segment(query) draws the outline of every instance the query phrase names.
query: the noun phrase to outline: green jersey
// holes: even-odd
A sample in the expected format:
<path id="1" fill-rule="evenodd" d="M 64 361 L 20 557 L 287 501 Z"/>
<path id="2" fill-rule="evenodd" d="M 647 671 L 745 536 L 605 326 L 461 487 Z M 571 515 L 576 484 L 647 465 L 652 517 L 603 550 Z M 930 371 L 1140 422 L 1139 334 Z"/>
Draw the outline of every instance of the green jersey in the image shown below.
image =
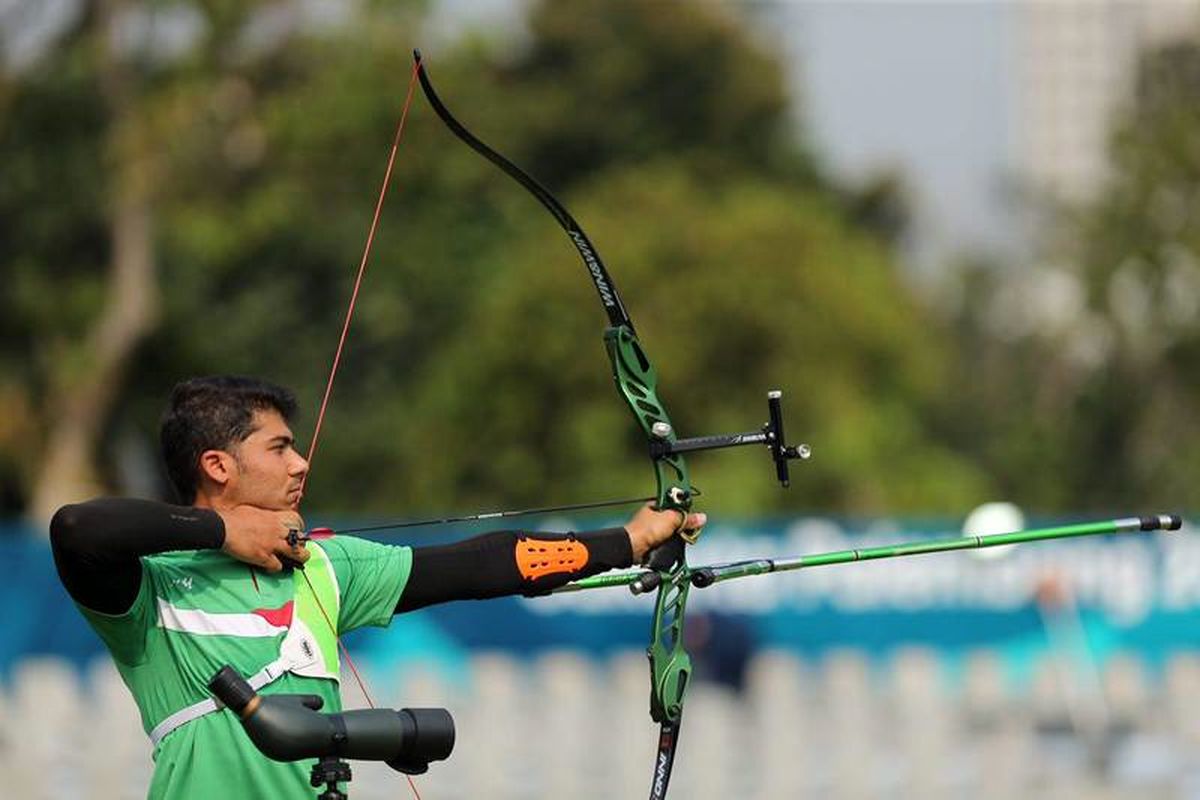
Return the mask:
<path id="1" fill-rule="evenodd" d="M 227 663 L 247 678 L 280 657 L 281 645 L 293 621 L 297 585 L 305 580 L 298 572 L 264 573 L 214 549 L 168 553 L 142 558 L 143 574 L 139 595 L 125 614 L 109 615 L 80 607 L 86 619 L 104 641 L 138 706 L 144 728 L 148 733 L 172 714 L 208 698 L 207 681 Z M 314 795 L 308 779 L 313 761 L 290 763 L 272 761 L 257 750 L 233 713 L 223 708 L 176 727 L 154 748 L 155 769 L 148 796 L 155 799 L 212 798 L 302 798 Z M 412 563 L 411 549 L 340 536 L 321 542 L 338 600 L 335 608 L 326 608 L 340 634 L 363 626 L 388 626 L 407 581 Z M 316 694 L 324 699 L 324 712 L 341 710 L 334 651 L 332 667 L 321 678 L 289 671 L 261 689 L 261 693 Z M 313 630 L 318 641 L 332 639 L 327 631 Z"/>

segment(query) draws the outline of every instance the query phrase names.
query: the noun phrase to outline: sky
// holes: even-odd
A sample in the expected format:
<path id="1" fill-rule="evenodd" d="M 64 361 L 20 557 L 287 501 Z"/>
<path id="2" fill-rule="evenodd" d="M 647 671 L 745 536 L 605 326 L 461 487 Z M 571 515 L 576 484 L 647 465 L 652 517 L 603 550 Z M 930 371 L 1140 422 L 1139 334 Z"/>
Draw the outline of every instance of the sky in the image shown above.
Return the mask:
<path id="1" fill-rule="evenodd" d="M 916 258 L 932 262 L 964 250 L 1014 251 L 1018 229 L 1005 198 L 1016 168 L 1015 117 L 1015 17 L 1013 4 L 993 2 L 828 2 L 824 3 L 782 3 L 775 8 L 782 45 L 787 49 L 795 88 L 800 95 L 804 123 L 837 174 L 854 182 L 882 169 L 898 168 L 908 177 L 916 202 Z"/>

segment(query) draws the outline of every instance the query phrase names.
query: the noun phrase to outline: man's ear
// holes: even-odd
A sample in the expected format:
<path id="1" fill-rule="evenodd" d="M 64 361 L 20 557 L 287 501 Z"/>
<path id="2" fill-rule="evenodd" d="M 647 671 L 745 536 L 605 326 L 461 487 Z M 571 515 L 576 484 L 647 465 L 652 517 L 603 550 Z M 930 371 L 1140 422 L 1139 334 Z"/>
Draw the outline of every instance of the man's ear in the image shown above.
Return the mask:
<path id="1" fill-rule="evenodd" d="M 205 450 L 199 458 L 199 464 L 202 476 L 221 487 L 225 487 L 236 472 L 236 462 L 231 454 L 222 450 Z"/>

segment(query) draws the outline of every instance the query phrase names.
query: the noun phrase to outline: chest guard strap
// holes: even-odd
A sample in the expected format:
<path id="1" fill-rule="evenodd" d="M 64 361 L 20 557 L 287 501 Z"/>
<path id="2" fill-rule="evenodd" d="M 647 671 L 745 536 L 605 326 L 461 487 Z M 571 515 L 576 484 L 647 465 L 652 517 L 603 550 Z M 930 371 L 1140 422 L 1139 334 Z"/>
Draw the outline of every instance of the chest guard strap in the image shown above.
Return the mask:
<path id="1" fill-rule="evenodd" d="M 340 594 L 335 573 L 328 557 L 318 544 L 311 542 L 308 546 L 311 556 L 302 575 L 293 570 L 294 613 L 287 632 L 280 644 L 280 656 L 246 679 L 253 689 L 258 690 L 290 672 L 301 676 L 339 680 L 339 666 L 336 635 L 331 626 L 336 624 L 340 607 Z M 157 724 L 148 735 L 156 748 L 166 736 L 184 724 L 224 708 L 221 702 L 210 697 L 172 713 Z M 330 622 L 325 621 L 322 609 L 330 615 Z"/>

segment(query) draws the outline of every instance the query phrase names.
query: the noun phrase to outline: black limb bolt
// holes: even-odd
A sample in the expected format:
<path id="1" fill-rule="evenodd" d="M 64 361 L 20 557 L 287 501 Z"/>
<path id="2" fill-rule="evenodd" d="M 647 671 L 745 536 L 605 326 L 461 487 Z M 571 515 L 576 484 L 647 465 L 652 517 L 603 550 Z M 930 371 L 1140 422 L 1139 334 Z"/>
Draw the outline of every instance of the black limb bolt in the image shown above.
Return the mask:
<path id="1" fill-rule="evenodd" d="M 1161 530 L 1166 530 L 1170 531 L 1179 530 L 1182 526 L 1182 518 L 1178 515 L 1170 514 L 1172 515 L 1157 515 L 1143 516 L 1139 518 L 1140 524 L 1140 529 L 1144 531 Z"/>

